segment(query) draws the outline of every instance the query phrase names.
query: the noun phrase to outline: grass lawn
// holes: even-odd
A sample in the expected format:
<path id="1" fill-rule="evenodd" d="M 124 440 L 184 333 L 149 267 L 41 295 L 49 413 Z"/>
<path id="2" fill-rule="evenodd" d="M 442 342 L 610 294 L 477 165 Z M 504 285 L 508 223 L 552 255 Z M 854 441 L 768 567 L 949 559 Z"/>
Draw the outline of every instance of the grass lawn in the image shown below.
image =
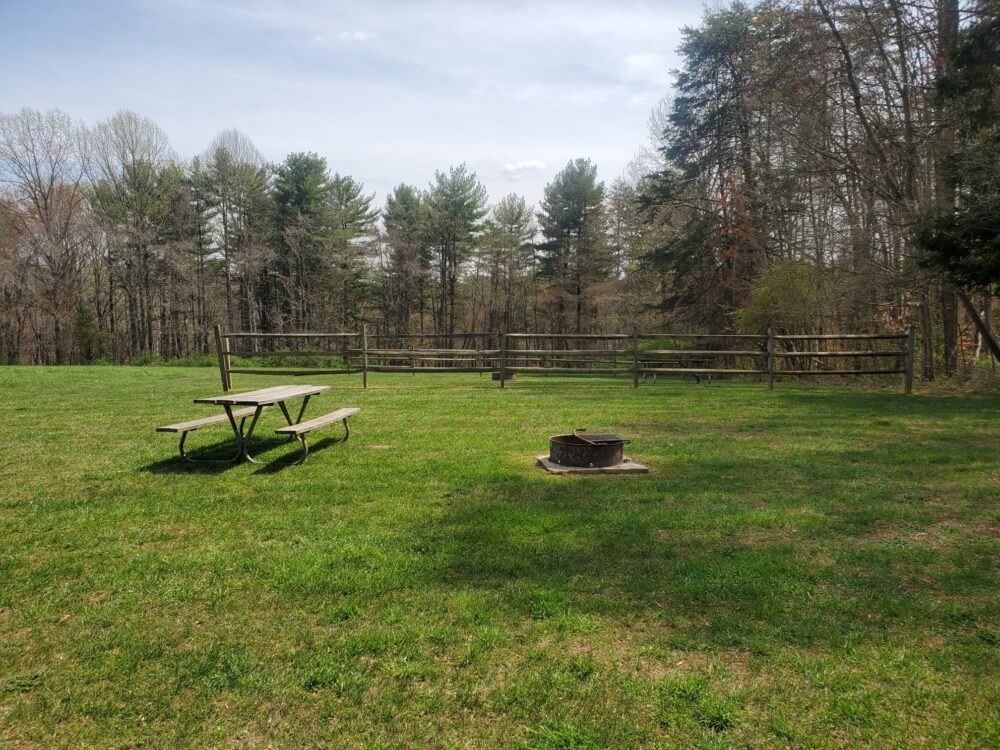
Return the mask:
<path id="1" fill-rule="evenodd" d="M 343 378 L 309 406 L 313 416 L 339 406 L 360 406 L 349 443 L 332 445 L 318 433 L 307 465 L 191 468 L 177 461 L 175 437 L 152 432 L 157 425 L 215 412 L 190 401 L 220 391 L 212 368 L 0 368 L 3 452 L 0 456 L 0 747 L 658 748 L 797 747 L 995 747 L 1000 745 L 1000 397 L 929 395 L 783 384 L 770 394 L 761 384 L 666 381 L 633 390 L 625 380 L 521 379 L 504 391 L 477 375 L 372 376 L 369 391 Z M 634 438 L 628 453 L 655 468 L 650 476 L 553 477 L 533 466 L 549 435 L 582 425 Z M 263 461 L 293 457 L 296 449 L 272 438 L 281 415 L 274 410 L 260 428 Z M 221 447 L 226 425 L 192 434 L 188 445 Z M 279 382 L 236 375 L 240 391 Z"/>

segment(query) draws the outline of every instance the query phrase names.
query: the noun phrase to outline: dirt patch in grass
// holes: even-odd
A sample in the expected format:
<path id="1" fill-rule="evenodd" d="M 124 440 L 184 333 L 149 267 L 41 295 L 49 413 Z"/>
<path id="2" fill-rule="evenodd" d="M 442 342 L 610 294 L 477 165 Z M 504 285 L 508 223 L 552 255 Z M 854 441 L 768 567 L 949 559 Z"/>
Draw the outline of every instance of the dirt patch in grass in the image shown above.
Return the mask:
<path id="1" fill-rule="evenodd" d="M 739 537 L 739 540 L 742 545 L 751 548 L 760 548 L 773 543 L 774 539 L 772 538 L 766 538 L 765 535 L 754 535 L 744 534 Z"/>
<path id="2" fill-rule="evenodd" d="M 667 677 L 721 667 L 736 680 L 748 673 L 752 654 L 748 651 L 727 648 L 709 651 L 701 650 L 681 650 L 670 644 L 674 632 L 668 625 L 652 620 L 631 623 L 626 627 L 614 626 L 609 634 L 605 628 L 600 636 L 560 639 L 551 643 L 552 650 L 569 654 L 579 658 L 593 659 L 599 669 L 657 682 Z"/>
<path id="3" fill-rule="evenodd" d="M 876 521 L 873 529 L 857 540 L 861 544 L 873 541 L 882 541 L 921 545 L 937 549 L 964 543 L 964 537 L 975 536 L 993 539 L 1000 539 L 1000 526 L 988 519 L 978 519 L 972 522 L 959 521 L 953 518 L 944 518 L 916 528 L 909 524 L 893 521 Z"/>

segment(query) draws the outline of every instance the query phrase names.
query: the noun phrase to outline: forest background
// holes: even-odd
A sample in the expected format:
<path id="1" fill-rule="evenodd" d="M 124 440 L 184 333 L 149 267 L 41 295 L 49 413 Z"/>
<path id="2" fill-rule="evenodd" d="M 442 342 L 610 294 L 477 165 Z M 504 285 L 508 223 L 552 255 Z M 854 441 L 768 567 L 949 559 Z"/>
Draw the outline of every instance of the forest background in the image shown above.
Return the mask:
<path id="1" fill-rule="evenodd" d="M 538 207 L 516 194 L 490 197 L 474 172 L 461 162 L 430 175 L 427 186 L 398 184 L 379 206 L 360 181 L 313 153 L 291 153 L 281 163 L 268 163 L 248 137 L 235 128 L 217 134 L 197 158 L 180 159 L 154 121 L 127 110 L 88 126 L 57 110 L 0 113 L 0 361 L 7 363 L 143 362 L 200 357 L 213 349 L 212 326 L 255 332 L 357 330 L 362 322 L 380 334 L 482 331 L 581 333 L 652 331 L 802 333 L 919 331 L 921 377 L 959 374 L 1000 356 L 990 317 L 1000 272 L 1000 19 L 996 0 L 809 0 L 713 9 L 696 28 L 685 29 L 673 88 L 650 115 L 651 141 L 610 185 L 598 180 L 597 165 L 582 155 L 553 176 Z"/>

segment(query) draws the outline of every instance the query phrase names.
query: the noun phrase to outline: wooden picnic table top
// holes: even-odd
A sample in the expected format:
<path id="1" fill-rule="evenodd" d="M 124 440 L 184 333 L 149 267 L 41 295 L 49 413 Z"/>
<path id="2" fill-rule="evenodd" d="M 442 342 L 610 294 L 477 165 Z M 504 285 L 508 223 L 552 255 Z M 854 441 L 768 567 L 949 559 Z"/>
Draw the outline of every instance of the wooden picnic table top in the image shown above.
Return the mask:
<path id="1" fill-rule="evenodd" d="M 243 405 L 260 406 L 271 405 L 281 402 L 313 395 L 329 390 L 331 386 L 301 385 L 281 385 L 240 393 L 228 393 L 218 396 L 198 398 L 193 402 L 221 405 Z"/>

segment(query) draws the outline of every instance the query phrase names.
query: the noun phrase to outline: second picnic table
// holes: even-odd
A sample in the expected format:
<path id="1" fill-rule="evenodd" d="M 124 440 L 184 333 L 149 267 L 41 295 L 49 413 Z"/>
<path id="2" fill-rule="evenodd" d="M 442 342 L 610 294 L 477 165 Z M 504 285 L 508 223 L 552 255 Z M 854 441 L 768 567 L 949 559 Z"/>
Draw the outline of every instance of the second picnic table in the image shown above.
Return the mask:
<path id="1" fill-rule="evenodd" d="M 195 399 L 195 403 L 212 404 L 222 406 L 228 418 L 239 448 L 239 456 L 251 462 L 257 463 L 248 450 L 248 443 L 253 433 L 261 413 L 266 407 L 275 405 L 279 407 L 290 427 L 302 426 L 302 418 L 311 397 L 328 390 L 331 386 L 303 385 L 284 385 L 271 387 L 240 393 L 227 393 L 222 395 Z M 233 411 L 234 406 L 251 406 L 255 408 L 247 428 L 242 430 L 245 418 L 238 423 Z M 292 421 L 287 402 L 303 399 L 296 418 Z M 297 431 L 289 431 L 289 436 L 303 440 Z M 344 422 L 346 427 L 346 416 Z"/>

